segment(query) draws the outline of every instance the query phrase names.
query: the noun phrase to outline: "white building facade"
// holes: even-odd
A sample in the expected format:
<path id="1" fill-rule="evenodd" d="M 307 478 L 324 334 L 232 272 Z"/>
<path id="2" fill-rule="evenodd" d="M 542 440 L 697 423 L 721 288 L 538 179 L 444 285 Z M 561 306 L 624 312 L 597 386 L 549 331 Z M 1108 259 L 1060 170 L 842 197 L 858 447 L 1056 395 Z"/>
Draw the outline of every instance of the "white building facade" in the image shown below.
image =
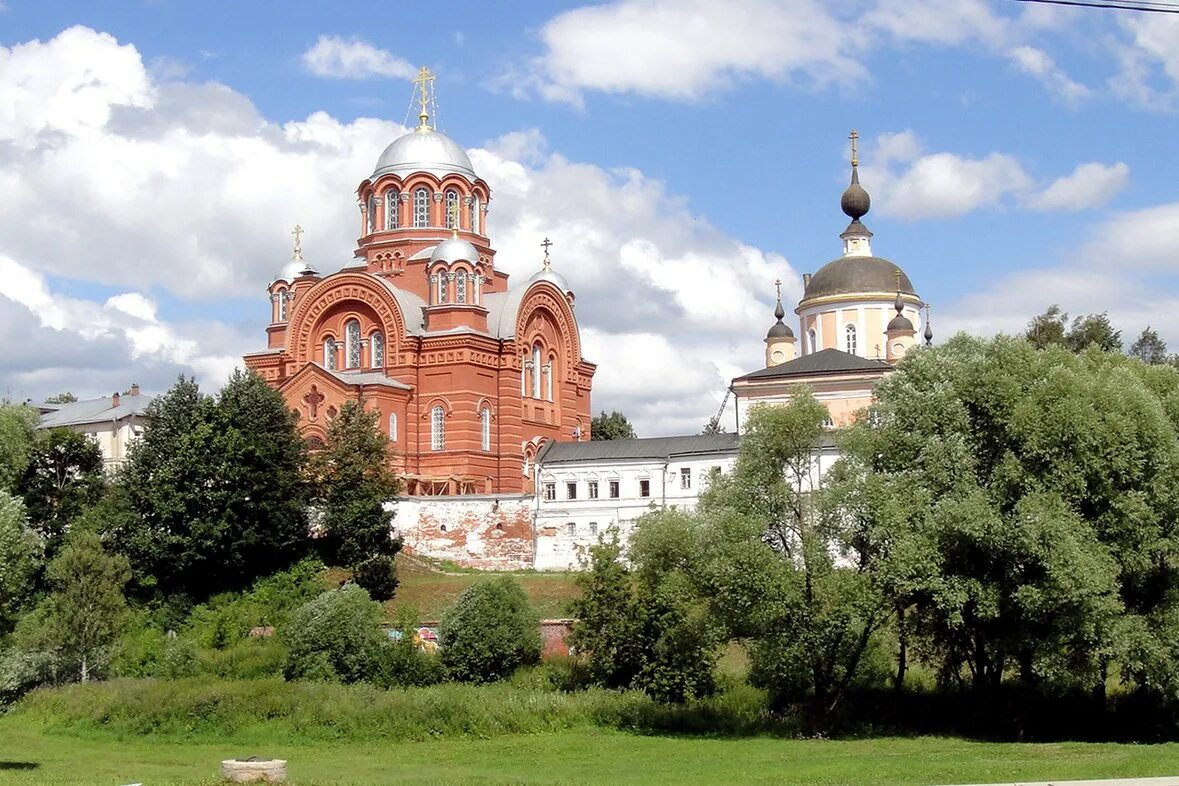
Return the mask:
<path id="1" fill-rule="evenodd" d="M 141 436 L 148 422 L 147 408 L 154 397 L 141 393 L 138 384 L 133 384 L 128 391 L 105 397 L 58 404 L 35 404 L 41 414 L 39 429 L 66 428 L 87 437 L 99 447 L 106 471 L 114 471 L 126 460 L 132 444 Z"/>

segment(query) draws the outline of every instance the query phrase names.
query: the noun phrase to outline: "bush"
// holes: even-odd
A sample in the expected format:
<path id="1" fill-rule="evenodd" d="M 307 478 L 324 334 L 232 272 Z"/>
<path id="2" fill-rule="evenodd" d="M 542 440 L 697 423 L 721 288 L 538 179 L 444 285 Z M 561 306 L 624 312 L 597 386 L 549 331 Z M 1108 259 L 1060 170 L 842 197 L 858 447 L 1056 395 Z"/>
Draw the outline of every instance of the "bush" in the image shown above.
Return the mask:
<path id="1" fill-rule="evenodd" d="M 281 633 L 288 650 L 284 672 L 289 679 L 336 680 L 353 682 L 365 679 L 386 639 L 380 628 L 381 608 L 362 587 L 351 584 L 322 594 L 296 610 Z"/>
<path id="2" fill-rule="evenodd" d="M 474 584 L 466 589 L 443 617 L 439 631 L 442 663 L 448 677 L 455 680 L 479 683 L 495 681 L 511 676 L 517 668 L 538 662 L 542 646 L 538 618 L 532 611 L 526 595 L 520 584 L 508 575 Z"/>
<path id="3" fill-rule="evenodd" d="M 394 559 L 388 555 L 379 554 L 359 563 L 354 570 L 354 576 L 356 583 L 367 591 L 374 600 L 383 602 L 392 599 L 399 583 L 395 571 Z"/>
<path id="4" fill-rule="evenodd" d="M 187 618 L 180 627 L 181 633 L 190 636 L 201 647 L 219 649 L 247 639 L 251 630 L 257 627 L 282 627 L 294 610 L 318 596 L 325 589 L 321 575 L 324 566 L 315 559 L 305 559 L 289 569 L 258 580 L 248 591 L 240 593 L 223 593 L 192 609 Z"/>
<path id="5" fill-rule="evenodd" d="M 420 649 L 406 636 L 400 640 L 386 643 L 377 650 L 368 680 L 381 688 L 402 687 L 424 687 L 442 682 L 444 675 L 439 657 Z"/>

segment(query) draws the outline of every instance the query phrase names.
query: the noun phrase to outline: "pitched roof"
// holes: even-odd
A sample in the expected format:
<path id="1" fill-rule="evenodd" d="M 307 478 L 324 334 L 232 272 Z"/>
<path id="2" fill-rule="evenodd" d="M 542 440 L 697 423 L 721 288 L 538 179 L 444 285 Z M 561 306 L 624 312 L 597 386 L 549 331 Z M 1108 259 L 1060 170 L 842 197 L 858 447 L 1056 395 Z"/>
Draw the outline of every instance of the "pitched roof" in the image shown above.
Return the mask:
<path id="1" fill-rule="evenodd" d="M 120 395 L 119 406 L 112 406 L 112 396 L 77 401 L 63 404 L 43 405 L 42 409 L 53 407 L 51 411 L 46 412 L 41 416 L 40 427 L 45 428 L 116 421 L 135 415 L 145 415 L 148 406 L 154 397 L 142 393 L 135 395 L 126 393 Z"/>
<path id="2" fill-rule="evenodd" d="M 586 442 L 549 442 L 537 458 L 537 463 L 545 464 L 578 461 L 634 460 L 666 459 L 681 456 L 737 452 L 739 434 L 726 434 L 590 441 Z"/>
<path id="3" fill-rule="evenodd" d="M 825 349 L 818 352 L 808 354 L 782 364 L 758 370 L 737 378 L 733 381 L 798 377 L 822 374 L 857 373 L 891 370 L 892 366 L 883 361 L 864 358 L 835 349 Z"/>
<path id="4" fill-rule="evenodd" d="M 378 371 L 343 371 L 322 369 L 345 384 L 380 385 L 407 390 L 412 390 L 411 386 L 389 377 Z M 311 364 L 324 368 L 317 363 L 312 362 Z"/>

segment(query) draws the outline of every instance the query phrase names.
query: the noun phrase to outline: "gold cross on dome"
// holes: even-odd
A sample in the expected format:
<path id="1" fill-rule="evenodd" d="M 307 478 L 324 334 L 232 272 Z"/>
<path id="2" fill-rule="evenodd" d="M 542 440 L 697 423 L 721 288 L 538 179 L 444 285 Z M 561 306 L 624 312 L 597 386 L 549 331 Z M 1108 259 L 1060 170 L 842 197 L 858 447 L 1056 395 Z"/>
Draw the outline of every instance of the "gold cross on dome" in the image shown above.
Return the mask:
<path id="1" fill-rule="evenodd" d="M 781 287 L 782 283 L 780 279 L 779 279 L 774 282 L 776 289 L 777 297 L 780 301 L 781 298 Z"/>
<path id="2" fill-rule="evenodd" d="M 854 129 L 849 133 L 849 138 L 851 141 L 851 165 L 854 167 L 858 166 L 858 154 L 857 143 L 859 136 L 858 132 Z"/>
<path id="3" fill-rule="evenodd" d="M 420 107 L 420 112 L 419 117 L 420 123 L 419 128 L 429 128 L 429 113 L 428 109 L 429 105 L 430 85 L 436 79 L 427 66 L 422 66 L 414 80 L 412 80 L 418 93 L 418 99 Z"/>
<path id="4" fill-rule="evenodd" d="M 294 240 L 292 254 L 292 260 L 297 262 L 302 260 L 303 258 L 301 246 L 301 236 L 304 231 L 300 224 L 296 224 L 291 233 L 294 237 Z"/>
<path id="5" fill-rule="evenodd" d="M 544 248 L 544 253 L 543 266 L 546 271 L 551 267 L 551 263 L 549 253 L 549 249 L 553 243 L 546 236 L 540 245 Z"/>

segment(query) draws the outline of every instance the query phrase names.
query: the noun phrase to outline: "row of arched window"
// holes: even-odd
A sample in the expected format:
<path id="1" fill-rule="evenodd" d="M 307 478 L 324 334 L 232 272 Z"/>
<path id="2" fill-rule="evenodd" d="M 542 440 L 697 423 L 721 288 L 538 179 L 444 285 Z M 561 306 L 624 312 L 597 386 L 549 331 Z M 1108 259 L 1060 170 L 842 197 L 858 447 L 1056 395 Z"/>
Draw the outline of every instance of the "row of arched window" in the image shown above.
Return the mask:
<path id="1" fill-rule="evenodd" d="M 446 414 L 443 405 L 436 405 L 431 410 L 430 416 L 431 434 L 431 450 L 436 451 L 441 451 L 445 449 L 446 442 L 445 425 Z M 490 409 L 486 406 L 479 409 L 480 420 L 481 450 L 486 451 L 491 451 L 491 416 Z M 390 415 L 389 427 L 391 440 L 396 440 L 396 415 Z"/>
<path id="2" fill-rule="evenodd" d="M 361 326 L 358 320 L 352 319 L 345 323 L 344 329 L 345 337 L 343 344 L 344 354 L 343 369 L 357 369 L 361 367 L 364 354 L 364 347 L 367 343 L 369 367 L 379 369 L 385 367 L 385 340 L 383 334 L 379 331 L 372 332 L 367 339 L 362 338 Z M 341 369 L 339 355 L 340 343 L 329 335 L 323 342 L 324 367 L 329 370 L 337 370 Z"/>
<path id="3" fill-rule="evenodd" d="M 434 192 L 426 186 L 418 186 L 406 197 L 395 187 L 388 188 L 380 199 L 384 203 L 383 226 L 379 224 L 378 197 L 375 193 L 369 196 L 366 208 L 368 233 L 372 233 L 381 229 L 390 230 L 402 227 L 400 204 L 404 201 L 410 204 L 407 227 L 426 228 L 433 226 L 442 226 L 448 229 L 462 229 L 460 217 L 465 201 L 467 216 L 467 230 L 481 234 L 480 198 L 474 195 L 464 200 L 457 189 L 451 188 L 444 190 L 441 200 L 444 204 L 440 223 L 431 223 L 431 203 L 435 201 Z"/>
<path id="4" fill-rule="evenodd" d="M 483 278 L 480 273 L 459 269 L 450 272 L 444 269 L 430 275 L 429 280 L 433 304 L 446 304 L 452 302 L 459 304 L 480 304 L 482 297 L 482 290 Z"/>

